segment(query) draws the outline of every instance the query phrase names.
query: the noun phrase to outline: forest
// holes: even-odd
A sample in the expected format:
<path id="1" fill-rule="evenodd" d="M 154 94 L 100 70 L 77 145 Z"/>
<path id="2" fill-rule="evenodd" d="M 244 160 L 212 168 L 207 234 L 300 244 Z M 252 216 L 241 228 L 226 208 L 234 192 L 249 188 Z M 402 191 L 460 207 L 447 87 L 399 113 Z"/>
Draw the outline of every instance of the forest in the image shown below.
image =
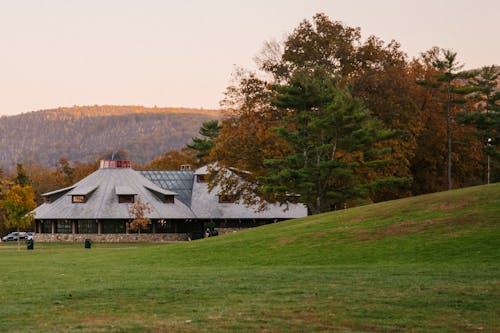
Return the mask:
<path id="1" fill-rule="evenodd" d="M 140 106 L 123 106 L 106 105 L 102 106 L 78 106 L 31 112 L 19 115 L 0 117 L 0 165 L 6 171 L 14 171 L 16 163 L 38 163 L 51 168 L 63 157 L 71 161 L 92 162 L 100 155 L 108 151 L 122 149 L 127 150 L 132 160 L 143 163 L 160 156 L 167 150 L 179 149 L 195 135 L 202 122 L 219 117 L 219 111 L 213 110 L 174 108 L 148 108 Z"/>
<path id="2" fill-rule="evenodd" d="M 5 154 L 18 165 L 16 170 L 2 174 L 2 198 L 14 184 L 30 187 L 39 203 L 41 193 L 72 184 L 98 167 L 88 157 L 106 153 L 110 148 L 126 150 L 137 169 L 177 169 L 182 164 L 203 165 L 212 163 L 211 186 L 220 185 L 227 195 L 240 197 L 247 203 L 283 202 L 304 202 L 312 214 L 375 202 L 500 181 L 499 133 L 500 91 L 500 67 L 490 63 L 479 69 L 463 71 L 459 53 L 433 46 L 410 59 L 397 41 L 386 42 L 375 36 L 363 37 L 359 28 L 347 26 L 320 13 L 309 20 L 304 20 L 281 41 L 266 41 L 256 60 L 258 71 L 237 68 L 221 102 L 223 113 L 221 119 L 209 112 L 195 115 L 187 113 L 171 114 L 151 113 L 124 116 L 120 113 L 99 119 L 76 108 L 69 114 L 50 111 L 19 116 L 15 131 L 10 131 L 12 118 L 0 118 L 1 148 L 18 146 Z M 50 127 L 27 127 L 29 117 L 51 118 Z M 239 179 L 223 177 L 226 168 L 230 168 Z M 26 156 L 33 156 L 28 164 L 22 162 Z M 92 128 L 91 132 L 82 130 L 84 124 Z M 41 155 L 42 147 L 52 147 Z M 120 140 L 135 135 L 132 141 Z M 142 126 L 140 130 L 133 126 L 140 122 Z"/>

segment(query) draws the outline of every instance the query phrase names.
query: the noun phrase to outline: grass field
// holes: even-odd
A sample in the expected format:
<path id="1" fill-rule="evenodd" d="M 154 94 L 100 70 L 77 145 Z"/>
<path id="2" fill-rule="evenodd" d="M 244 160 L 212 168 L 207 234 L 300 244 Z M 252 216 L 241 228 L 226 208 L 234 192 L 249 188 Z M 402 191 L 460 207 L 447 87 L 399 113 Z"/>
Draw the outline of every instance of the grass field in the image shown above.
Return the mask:
<path id="1" fill-rule="evenodd" d="M 180 244 L 93 244 L 92 250 L 84 249 L 83 244 L 35 244 L 35 251 L 17 251 L 15 244 L 0 244 L 0 332 L 402 332 L 500 332 L 500 183 L 355 208 L 261 227 L 234 234 Z"/>

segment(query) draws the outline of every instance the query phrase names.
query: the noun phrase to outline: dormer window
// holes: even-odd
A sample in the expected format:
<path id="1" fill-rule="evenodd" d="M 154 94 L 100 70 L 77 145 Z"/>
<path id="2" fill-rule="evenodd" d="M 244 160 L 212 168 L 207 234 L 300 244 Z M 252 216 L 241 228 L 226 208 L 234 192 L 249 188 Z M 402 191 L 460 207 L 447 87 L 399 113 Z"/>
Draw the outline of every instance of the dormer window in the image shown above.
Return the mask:
<path id="1" fill-rule="evenodd" d="M 197 176 L 196 174 L 196 179 L 198 183 L 205 183 L 209 180 L 208 179 L 207 175 L 203 174 L 198 174 Z"/>
<path id="2" fill-rule="evenodd" d="M 171 191 L 165 190 L 155 185 L 151 185 L 153 186 L 145 186 L 145 188 L 152 192 L 158 200 L 162 202 L 162 203 L 173 204 L 175 203 L 175 195 L 177 195 L 177 193 Z"/>
<path id="3" fill-rule="evenodd" d="M 72 191 L 67 194 L 71 196 L 71 202 L 74 203 L 86 203 L 89 199 L 92 194 L 97 188 L 97 186 L 81 186 L 72 190 Z"/>
<path id="4" fill-rule="evenodd" d="M 134 203 L 135 201 L 135 196 L 133 195 L 119 195 L 118 198 L 118 202 L 121 203 Z"/>
<path id="5" fill-rule="evenodd" d="M 72 187 L 68 187 L 54 191 L 42 194 L 42 196 L 44 200 L 45 203 L 51 203 L 55 201 L 68 192 L 75 188 L 75 186 L 70 186 Z"/>
<path id="6" fill-rule="evenodd" d="M 72 203 L 85 203 L 86 201 L 86 199 L 84 195 L 72 195 Z"/>
<path id="7" fill-rule="evenodd" d="M 117 194 L 119 203 L 135 203 L 135 195 L 138 193 L 132 189 L 128 186 L 116 186 L 115 189 L 115 193 Z"/>
<path id="8" fill-rule="evenodd" d="M 175 201 L 175 196 L 173 195 L 164 195 L 163 198 L 162 202 L 164 203 L 168 203 L 173 204 Z"/>

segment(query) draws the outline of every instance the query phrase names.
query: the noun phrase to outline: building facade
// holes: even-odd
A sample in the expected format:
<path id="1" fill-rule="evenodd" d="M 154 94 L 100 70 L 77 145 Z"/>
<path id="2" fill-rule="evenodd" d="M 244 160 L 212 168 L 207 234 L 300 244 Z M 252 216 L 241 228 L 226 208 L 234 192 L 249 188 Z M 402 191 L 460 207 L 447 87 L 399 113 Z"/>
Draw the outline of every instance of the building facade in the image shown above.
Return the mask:
<path id="1" fill-rule="evenodd" d="M 34 210 L 36 230 L 36 240 L 41 241 L 82 241 L 86 239 L 104 242 L 149 241 L 176 241 L 203 238 L 207 229 L 217 229 L 221 234 L 293 218 L 307 216 L 307 208 L 301 204 L 290 204 L 286 207 L 270 203 L 265 210 L 258 210 L 256 206 L 247 206 L 238 200 L 229 200 L 216 188 L 209 192 L 208 187 L 208 168 L 203 167 L 194 171 L 189 170 L 173 171 L 136 171 L 132 169 L 130 161 L 118 155 L 112 155 L 100 162 L 100 168 L 72 186 L 43 194 L 45 202 Z M 133 218 L 129 212 L 132 205 L 140 198 L 151 208 L 147 217 L 151 219 L 151 224 L 139 233 L 129 230 L 129 225 Z"/>

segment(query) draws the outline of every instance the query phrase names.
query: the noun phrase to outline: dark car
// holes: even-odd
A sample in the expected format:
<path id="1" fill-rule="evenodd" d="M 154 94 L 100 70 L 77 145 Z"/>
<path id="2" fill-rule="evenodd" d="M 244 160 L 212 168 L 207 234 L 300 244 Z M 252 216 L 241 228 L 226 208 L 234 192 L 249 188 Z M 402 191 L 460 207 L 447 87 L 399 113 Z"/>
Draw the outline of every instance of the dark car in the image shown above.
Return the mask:
<path id="1" fill-rule="evenodd" d="M 23 240 L 27 238 L 27 236 L 26 232 L 12 232 L 2 238 L 3 243 L 4 242 L 11 241 Z"/>

